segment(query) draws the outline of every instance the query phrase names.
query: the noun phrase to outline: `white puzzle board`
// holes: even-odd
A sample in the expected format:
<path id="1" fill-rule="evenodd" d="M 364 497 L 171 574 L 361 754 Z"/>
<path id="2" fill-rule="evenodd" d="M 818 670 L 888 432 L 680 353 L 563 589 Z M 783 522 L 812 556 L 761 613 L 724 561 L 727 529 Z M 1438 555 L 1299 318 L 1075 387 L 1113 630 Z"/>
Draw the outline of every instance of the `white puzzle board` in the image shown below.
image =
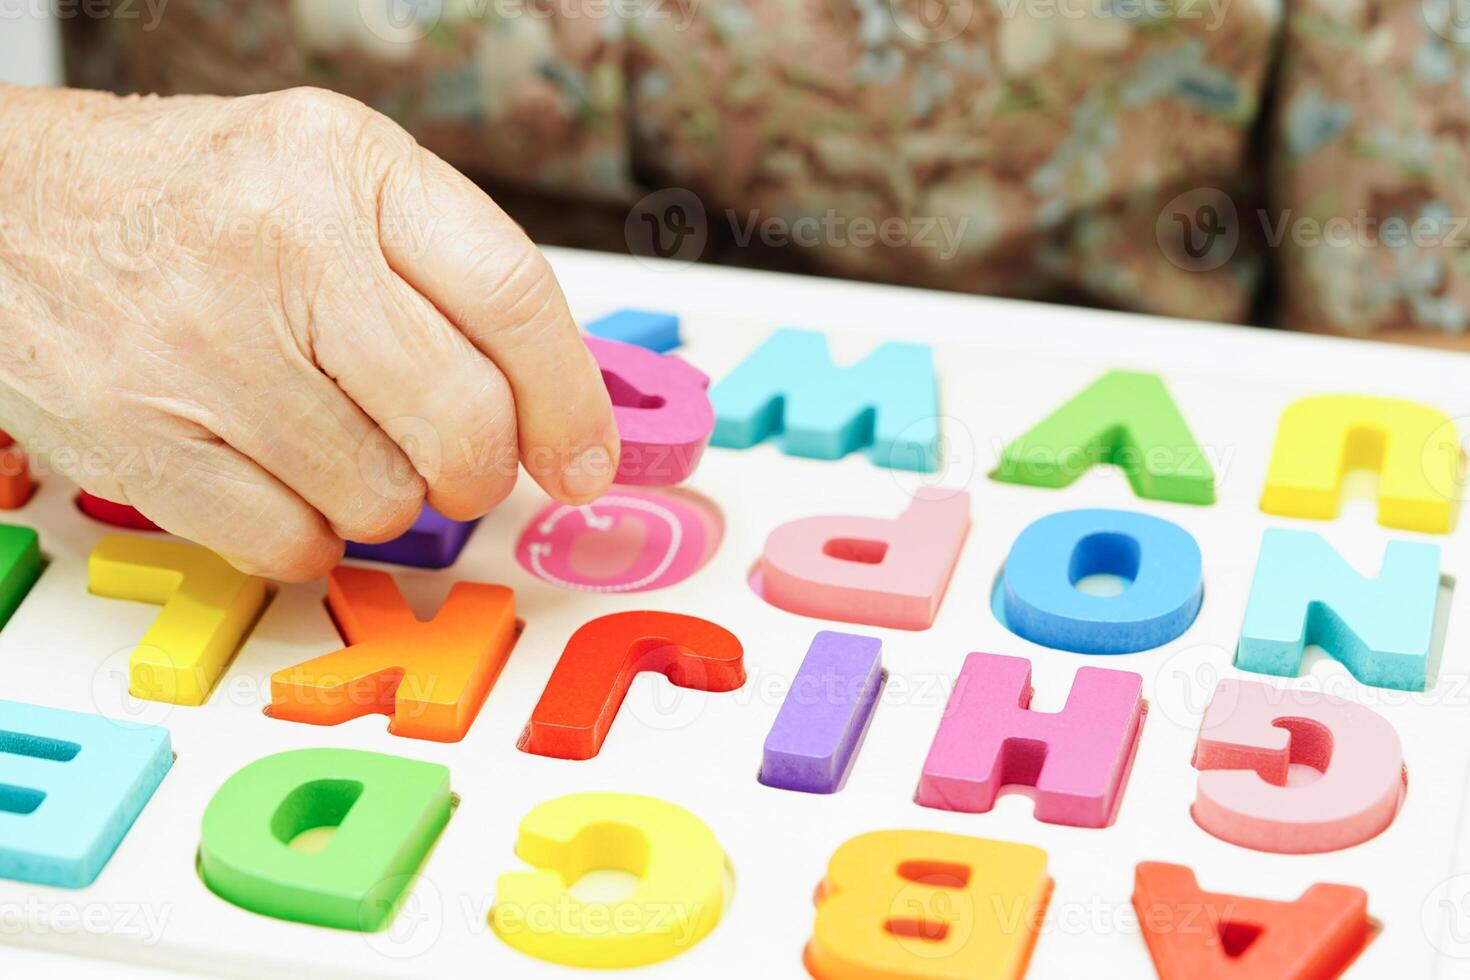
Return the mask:
<path id="1" fill-rule="evenodd" d="M 721 506 L 725 540 L 701 572 L 666 590 L 620 596 L 563 591 L 532 578 L 511 557 L 520 530 L 546 500 L 528 479 L 477 530 L 454 568 L 432 572 L 386 565 L 420 616 L 430 617 L 456 579 L 511 585 L 526 629 L 466 739 L 453 745 L 393 737 L 379 715 L 325 729 L 266 718 L 271 673 L 341 646 L 323 605 L 324 583 L 281 587 L 206 706 L 193 708 L 135 701 L 126 694 L 126 659 L 158 608 L 89 595 L 85 556 L 108 528 L 77 512 L 70 483 L 47 473 L 30 504 L 0 519 L 37 528 L 49 566 L 0 635 L 0 697 L 160 724 L 171 729 L 176 762 L 94 885 L 75 891 L 0 880 L 0 943 L 221 975 L 569 977 L 579 972 L 529 958 L 504 945 L 486 925 L 497 875 L 523 866 L 513 853 L 517 824 L 538 803 L 571 792 L 608 789 L 653 795 L 685 806 L 711 826 L 734 868 L 734 897 L 713 933 L 678 958 L 634 972 L 655 977 L 798 977 L 813 918 L 812 895 L 834 850 L 852 836 L 878 829 L 929 829 L 1033 844 L 1045 849 L 1055 886 L 1029 972 L 1037 978 L 1153 976 L 1130 903 L 1135 863 L 1164 860 L 1192 866 L 1205 890 L 1290 900 L 1315 881 L 1362 886 L 1383 929 L 1349 974 L 1368 977 L 1465 976 L 1470 945 L 1470 846 L 1461 818 L 1470 739 L 1470 587 L 1454 592 L 1437 683 L 1423 695 L 1366 688 L 1327 658 L 1298 680 L 1239 675 L 1280 685 L 1322 687 L 1380 711 L 1401 734 L 1409 777 L 1405 805 L 1388 831 L 1361 846 L 1319 855 L 1263 854 L 1217 840 L 1190 819 L 1196 772 L 1189 763 L 1201 713 L 1219 677 L 1237 675 L 1231 661 L 1264 528 L 1303 527 L 1320 532 L 1362 572 L 1375 574 L 1387 540 L 1422 539 L 1441 543 L 1445 575 L 1470 582 L 1465 517 L 1451 536 L 1421 536 L 1376 525 L 1370 485 L 1331 523 L 1266 516 L 1257 507 L 1277 418 L 1292 399 L 1330 390 L 1422 399 L 1465 423 L 1470 416 L 1470 357 L 1314 337 L 743 271 L 678 266 L 560 250 L 551 254 L 581 321 L 630 305 L 680 314 L 686 343 L 677 353 L 718 380 L 779 325 L 825 331 L 838 361 L 852 360 L 885 338 L 934 343 L 946 439 L 944 471 L 923 475 L 878 469 L 859 454 L 835 463 L 785 457 L 769 444 L 747 451 L 709 450 L 689 484 Z M 234 771 L 267 754 L 305 747 L 353 747 L 446 764 L 460 802 L 391 930 L 368 935 L 272 920 L 215 897 L 194 873 L 200 821 L 209 797 Z M 985 815 L 925 809 L 912 801 L 922 763 L 964 656 L 974 650 L 1031 659 L 1036 710 L 1059 710 L 1078 667 L 1094 665 L 1140 672 L 1150 709 L 1115 824 L 1103 830 L 1038 823 L 1024 793 L 1008 793 Z M 1138 510 L 1177 522 L 1200 543 L 1206 596 L 1198 619 L 1182 637 L 1153 652 L 1099 658 L 1041 648 L 1007 632 L 989 612 L 990 588 L 1016 535 L 1034 519 L 1063 509 L 1101 506 Z M 745 584 L 767 532 L 786 520 L 822 513 L 895 517 L 924 481 L 970 491 L 974 524 L 933 629 L 913 632 L 814 621 L 766 605 Z M 597 758 L 579 763 L 525 755 L 515 744 L 567 639 L 578 626 L 605 613 L 643 608 L 694 614 L 730 628 L 744 643 L 748 683 L 734 694 L 677 691 L 661 677 L 639 676 Z M 1218 503 L 1204 508 L 1136 499 L 1119 471 L 1099 467 L 1062 491 L 1001 484 L 986 479 L 999 449 L 1110 367 L 1159 371 L 1216 472 Z M 827 797 L 776 790 L 756 782 L 762 744 L 814 633 L 826 627 L 881 637 L 888 684 L 845 789 Z"/>

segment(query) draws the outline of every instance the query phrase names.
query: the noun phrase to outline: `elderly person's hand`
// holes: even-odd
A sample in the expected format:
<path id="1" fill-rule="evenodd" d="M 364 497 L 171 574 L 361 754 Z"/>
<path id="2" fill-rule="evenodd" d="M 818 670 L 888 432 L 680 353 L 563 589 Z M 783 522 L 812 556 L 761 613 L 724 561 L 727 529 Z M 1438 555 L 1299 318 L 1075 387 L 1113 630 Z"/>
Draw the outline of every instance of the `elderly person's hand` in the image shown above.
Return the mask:
<path id="1" fill-rule="evenodd" d="M 398 535 L 412 523 L 424 500 L 453 519 L 473 519 L 503 499 L 514 483 L 518 460 L 553 497 L 575 504 L 595 498 L 613 477 L 619 446 L 605 388 L 545 261 L 517 226 L 476 187 L 387 119 L 353 100 L 314 89 L 243 98 L 120 99 L 106 94 L 0 87 L 0 427 L 92 494 L 132 505 L 165 529 L 207 545 L 242 569 L 292 580 L 319 576 L 339 560 L 345 539 L 374 543 Z"/>

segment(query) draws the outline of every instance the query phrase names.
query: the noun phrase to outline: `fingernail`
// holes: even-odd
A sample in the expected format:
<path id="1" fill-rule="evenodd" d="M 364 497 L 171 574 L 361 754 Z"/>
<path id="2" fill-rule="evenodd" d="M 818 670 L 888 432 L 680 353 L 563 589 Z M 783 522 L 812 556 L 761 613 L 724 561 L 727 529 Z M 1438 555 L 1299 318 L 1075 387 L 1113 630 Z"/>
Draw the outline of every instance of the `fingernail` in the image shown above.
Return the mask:
<path id="1" fill-rule="evenodd" d="M 612 452 L 604 446 L 594 446 L 583 451 L 563 470 L 562 483 L 566 495 L 572 498 L 584 498 L 600 493 L 610 481 L 615 469 Z"/>

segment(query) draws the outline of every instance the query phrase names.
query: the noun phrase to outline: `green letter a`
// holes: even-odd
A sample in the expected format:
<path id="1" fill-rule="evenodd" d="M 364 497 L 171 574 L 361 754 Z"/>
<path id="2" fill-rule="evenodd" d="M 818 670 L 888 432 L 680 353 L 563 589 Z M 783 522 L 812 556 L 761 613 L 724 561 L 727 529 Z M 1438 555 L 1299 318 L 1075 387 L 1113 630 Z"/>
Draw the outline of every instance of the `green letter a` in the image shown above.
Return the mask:
<path id="1" fill-rule="evenodd" d="M 1159 376 L 1150 373 L 1112 371 L 1105 374 L 1003 450 L 997 468 L 990 476 L 998 481 L 1054 488 L 1066 487 L 1097 463 L 1110 463 L 1124 470 L 1136 495 L 1144 498 L 1205 505 L 1214 502 L 1213 472 Z"/>

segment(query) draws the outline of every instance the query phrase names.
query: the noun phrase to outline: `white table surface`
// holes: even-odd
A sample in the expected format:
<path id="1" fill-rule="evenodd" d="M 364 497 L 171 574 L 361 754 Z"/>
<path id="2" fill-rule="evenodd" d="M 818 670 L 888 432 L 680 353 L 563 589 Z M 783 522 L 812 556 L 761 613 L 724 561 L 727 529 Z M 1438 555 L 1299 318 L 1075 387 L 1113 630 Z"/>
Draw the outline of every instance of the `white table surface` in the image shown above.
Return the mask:
<path id="1" fill-rule="evenodd" d="M 1162 370 L 1174 378 L 1245 375 L 1264 389 L 1301 385 L 1305 372 L 1311 387 L 1324 386 L 1366 392 L 1420 391 L 1454 417 L 1470 417 L 1470 387 L 1451 380 L 1470 377 L 1470 356 L 1364 344 L 1360 341 L 1186 323 L 1149 317 L 833 281 L 698 266 L 676 267 L 592 253 L 550 250 L 578 317 L 595 316 L 613 307 L 639 303 L 659 309 L 703 311 L 705 331 L 729 323 L 725 344 L 753 347 L 771 326 L 786 323 L 854 335 L 833 346 L 839 358 L 883 335 L 898 338 L 916 330 L 935 345 L 947 341 L 973 348 L 979 341 L 987 354 L 975 363 L 1003 364 L 1010 358 L 1022 363 L 1045 357 L 1110 366 L 1131 366 Z M 987 485 L 982 473 L 975 473 L 976 527 L 964 560 L 972 571 L 965 587 L 972 589 L 982 581 L 981 566 L 992 568 L 1022 524 L 1025 510 L 1050 511 L 1078 504 L 1083 484 L 1056 497 L 1032 489 Z M 965 832 L 1050 843 L 1080 833 L 1030 821 L 1029 814 L 1012 801 L 984 824 L 965 815 L 912 812 L 907 821 L 928 826 L 938 819 Z M 142 966 L 68 960 L 52 953 L 0 947 L 0 972 L 10 976 L 153 976 Z M 1248 515 L 1269 445 L 1258 445 L 1229 474 L 1219 473 L 1223 499 L 1216 513 Z M 1363 507 L 1356 507 L 1339 522 L 1316 525 L 1332 539 L 1333 530 L 1357 529 L 1374 548 L 1382 548 Z M 1461 831 L 1459 852 L 1444 855 L 1445 880 L 1454 880 L 1454 873 L 1470 874 L 1470 841 Z M 734 476 L 734 454 L 710 460 L 707 487 Z M 727 576 L 748 549 L 748 542 L 728 541 L 719 574 Z M 1188 410 L 1223 411 L 1226 406 L 1201 406 L 1206 388 L 1175 391 Z M 972 648 L 983 648 L 996 628 L 981 617 L 960 631 L 977 637 Z M 1207 889 L 1229 890 L 1233 883 L 1219 878 L 1224 862 L 1218 856 L 1202 882 Z M 172 776 L 172 792 L 207 793 L 211 789 L 179 782 L 194 779 L 181 769 Z M 1075 390 L 1070 381 L 1037 395 L 1053 407 Z M 1186 765 L 1170 777 L 1170 792 L 1184 793 L 1193 780 Z M 1061 881 L 1078 870 L 1074 855 L 1070 868 L 1064 848 L 1051 870 Z M 1464 959 L 1443 958 L 1438 977 L 1463 976 Z M 1007 508 L 1018 502 L 1023 509 L 1009 514 L 986 513 L 983 493 Z M 1145 738 L 1156 744 L 1167 735 L 1167 718 L 1160 717 Z M 1238 595 L 1248 584 L 1248 566 L 1225 586 Z M 810 908 L 803 896 L 792 893 L 792 910 L 806 921 Z M 748 725 L 738 730 L 741 741 L 759 743 L 760 730 Z M 866 475 L 866 461 L 847 460 L 841 472 Z M 866 746 L 870 774 L 878 765 L 881 746 Z M 1118 665 L 1149 675 L 1151 659 Z M 1000 820 L 1011 820 L 1026 836 L 992 828 Z M 1463 544 L 1467 537 L 1462 528 L 1452 539 L 1443 539 L 1446 549 Z M 1332 854 L 1294 862 L 1316 861 L 1322 868 L 1333 868 Z M 1052 703 L 1061 697 L 1060 685 L 1051 682 L 1045 695 Z M 1232 617 L 1222 615 L 1217 604 L 1215 622 L 1227 632 Z M 403 755 L 426 757 L 418 745 L 402 745 Z M 1205 842 L 1216 854 L 1235 857 L 1227 846 Z M 920 730 L 906 749 L 920 748 L 928 736 Z M 519 718 L 495 714 L 494 723 L 519 724 Z M 1120 838 L 1113 832 L 1102 832 L 1096 843 L 1109 843 Z M 1147 800 L 1135 789 L 1133 808 L 1149 807 Z M 1043 943 L 1040 960 L 1056 951 L 1057 943 Z M 1201 543 L 1208 547 L 1228 547 L 1220 536 Z M 1259 855 L 1240 853 L 1241 863 L 1265 861 Z M 901 789 L 884 788 L 885 795 L 897 794 L 896 804 L 904 804 Z M 1220 602 L 1227 589 L 1219 588 L 1206 602 Z M 1196 432 L 1205 442 L 1210 436 L 1201 431 L 1211 419 L 1203 419 Z M 1126 505 L 1127 494 L 1100 505 Z M 710 714 L 718 724 L 724 705 L 716 705 Z M 1187 733 L 1175 733 L 1176 745 L 1186 746 Z M 1011 638 L 1009 652 L 1019 652 L 1024 644 Z M 950 597 L 951 622 L 961 599 Z M 807 621 L 797 632 L 818 628 L 816 621 Z M 850 500 L 832 506 L 849 514 Z M 760 452 L 768 465 L 774 458 L 768 448 Z M 1405 538 L 1400 532 L 1383 532 L 1383 538 Z M 1034 406 L 1021 406 L 1016 415 L 1032 413 Z M 1167 855 L 1129 854 L 1139 860 Z M 516 714 L 529 710 L 529 704 L 517 704 Z M 184 827 L 198 818 L 190 809 Z M 683 593 L 662 602 L 682 602 Z M 1469 910 L 1460 926 L 1470 926 Z M 1281 889 L 1262 886 L 1261 894 Z M 188 742 L 186 723 L 180 741 Z M 751 912 L 748 902 L 738 911 Z M 468 827 L 450 827 L 465 834 Z M 225 921 L 235 913 L 226 908 Z M 1333 879 L 1329 870 L 1320 879 Z"/>

